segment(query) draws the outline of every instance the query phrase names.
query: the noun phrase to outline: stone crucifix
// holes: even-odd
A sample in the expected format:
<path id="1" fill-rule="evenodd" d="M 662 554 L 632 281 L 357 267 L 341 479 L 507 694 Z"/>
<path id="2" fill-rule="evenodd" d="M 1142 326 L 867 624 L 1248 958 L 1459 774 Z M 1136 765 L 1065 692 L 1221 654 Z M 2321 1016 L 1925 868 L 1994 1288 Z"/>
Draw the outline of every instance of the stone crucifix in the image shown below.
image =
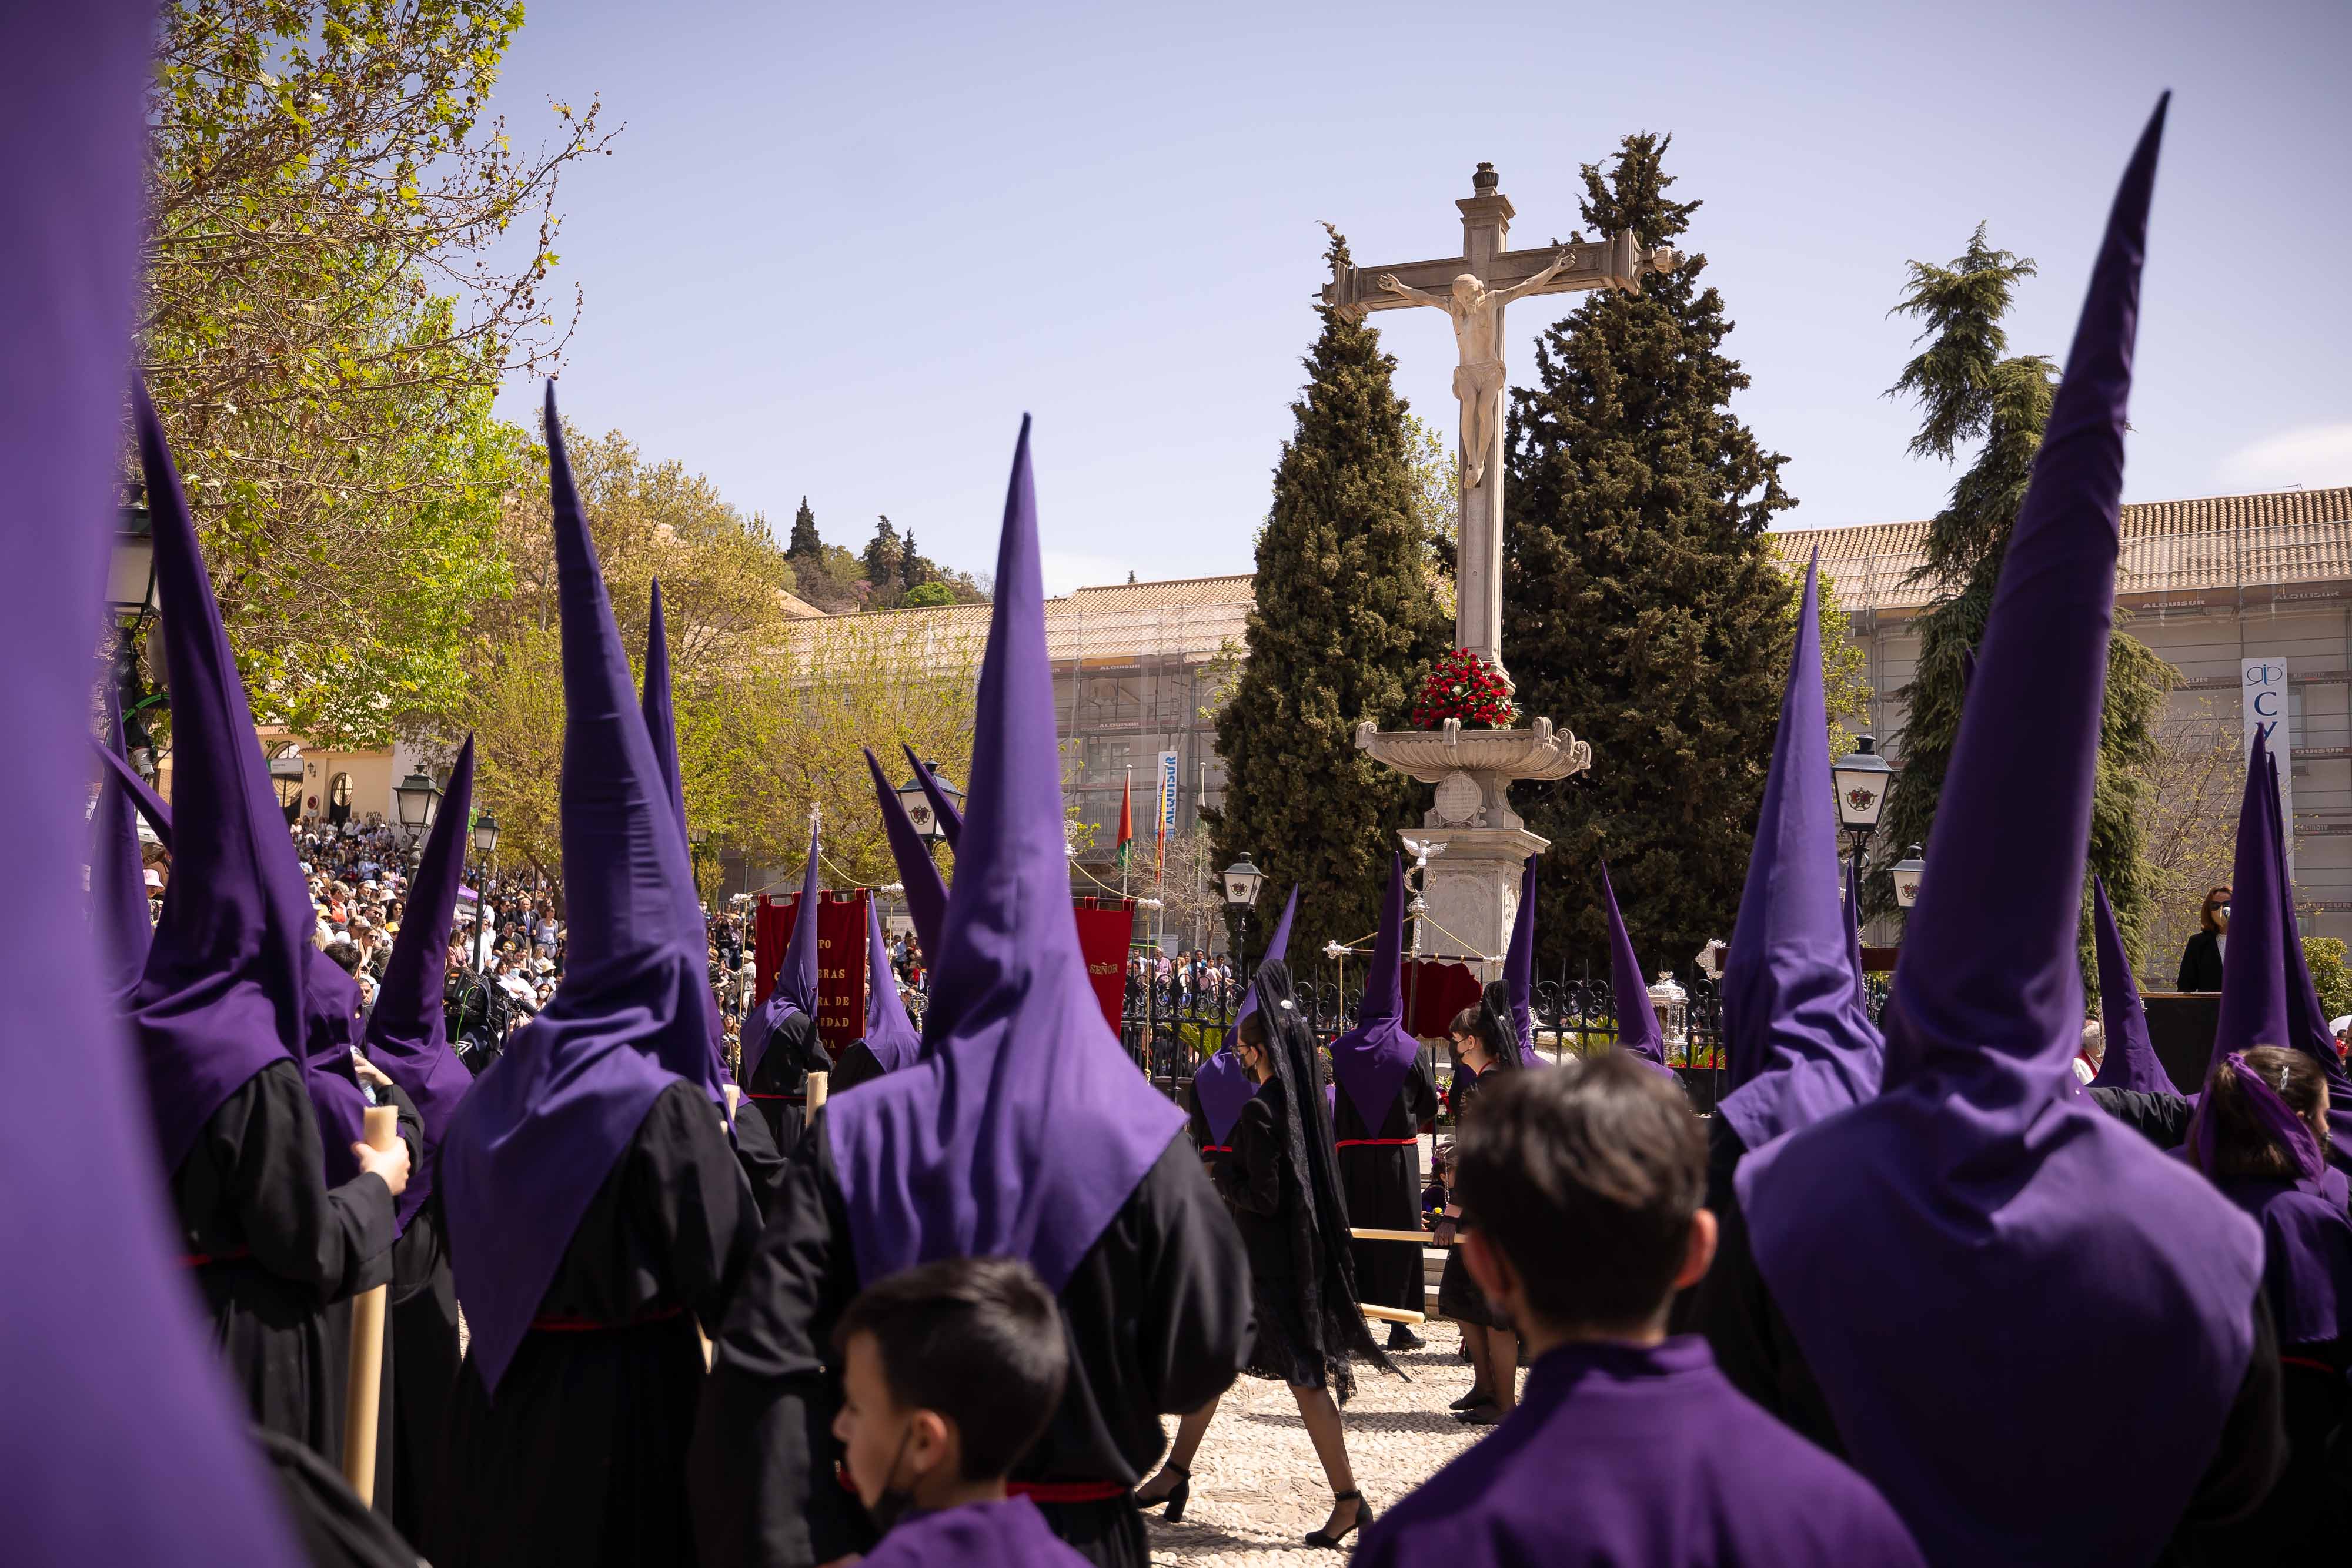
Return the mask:
<path id="1" fill-rule="evenodd" d="M 1503 405 L 1507 379 L 1501 350 L 1504 308 L 1518 298 L 1605 287 L 1635 292 L 1644 272 L 1670 273 L 1681 258 L 1668 247 L 1644 252 L 1631 234 L 1517 251 L 1505 249 L 1513 208 L 1491 163 L 1481 162 L 1473 177 L 1474 196 L 1457 202 L 1464 226 L 1463 252 L 1457 256 L 1380 267 L 1340 267 L 1321 294 L 1323 304 L 1357 312 L 1430 305 L 1448 312 L 1455 333 L 1460 358 L 1452 386 L 1461 404 L 1456 643 L 1502 670 L 1501 649 Z"/>

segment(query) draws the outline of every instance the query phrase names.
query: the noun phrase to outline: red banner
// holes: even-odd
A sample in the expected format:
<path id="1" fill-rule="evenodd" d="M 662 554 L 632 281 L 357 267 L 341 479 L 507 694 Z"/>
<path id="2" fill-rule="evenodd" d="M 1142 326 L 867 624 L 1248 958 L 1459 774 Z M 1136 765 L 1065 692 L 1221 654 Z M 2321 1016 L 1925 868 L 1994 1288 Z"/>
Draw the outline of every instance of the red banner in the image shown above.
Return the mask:
<path id="1" fill-rule="evenodd" d="M 1410 1012 L 1409 1031 L 1418 1038 L 1442 1040 L 1447 1037 L 1452 1019 L 1460 1009 L 1478 1004 L 1482 988 L 1474 972 L 1463 963 L 1425 959 L 1403 963 L 1402 984 Z"/>
<path id="2" fill-rule="evenodd" d="M 866 893 L 862 890 L 845 895 L 824 891 L 818 908 L 817 964 L 819 981 L 818 1032 L 821 1039 L 835 1052 L 864 1037 L 867 947 Z M 757 1001 L 764 1002 L 772 991 L 797 916 L 800 895 L 776 902 L 761 894 L 755 912 L 754 949 Z"/>
<path id="3" fill-rule="evenodd" d="M 1125 976 L 1133 924 L 1134 903 L 1131 899 L 1080 898 L 1073 902 L 1081 948 L 1090 977 L 1108 1022 L 1115 1036 L 1119 1030 L 1125 994 Z"/>

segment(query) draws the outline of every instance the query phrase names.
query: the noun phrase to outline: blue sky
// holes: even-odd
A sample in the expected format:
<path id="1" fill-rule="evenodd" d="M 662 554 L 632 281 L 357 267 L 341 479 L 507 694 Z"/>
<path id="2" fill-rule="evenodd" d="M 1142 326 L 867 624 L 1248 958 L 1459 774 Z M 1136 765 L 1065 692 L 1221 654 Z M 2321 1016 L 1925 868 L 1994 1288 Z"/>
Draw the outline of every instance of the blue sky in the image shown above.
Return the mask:
<path id="1" fill-rule="evenodd" d="M 882 512 L 950 565 L 988 569 L 1018 416 L 1032 412 L 1049 587 L 1247 570 L 1310 339 L 1325 218 L 1371 264 L 1454 254 L 1472 166 L 1490 159 L 1517 210 L 1515 246 L 1577 229 L 1578 170 L 1634 129 L 1671 131 L 1677 196 L 1704 200 L 1690 237 L 1738 325 L 1728 344 L 1755 379 L 1736 407 L 1788 465 L 1796 526 L 1928 516 L 1952 475 L 1904 454 L 1915 416 L 1882 395 L 1909 352 L 1910 327 L 1887 317 L 1908 258 L 1956 256 L 1975 223 L 2042 265 L 2012 319 L 2012 347 L 2062 356 L 2114 179 L 2159 89 L 2176 91 L 2151 236 L 2127 499 L 2352 482 L 2352 94 L 2342 90 L 2352 5 L 2286 0 L 2245 5 L 828 5 L 541 0 L 513 48 L 497 101 L 520 141 L 541 133 L 547 100 L 602 97 L 616 149 L 566 179 L 560 277 L 587 297 L 562 376 L 567 416 L 709 475 L 730 498 L 782 528 L 805 493 L 828 539 L 858 548 Z M 1453 428 L 1451 333 L 1434 311 L 1378 317 L 1414 410 Z M 1532 378 L 1532 340 L 1574 296 L 1511 310 L 1513 380 Z"/>

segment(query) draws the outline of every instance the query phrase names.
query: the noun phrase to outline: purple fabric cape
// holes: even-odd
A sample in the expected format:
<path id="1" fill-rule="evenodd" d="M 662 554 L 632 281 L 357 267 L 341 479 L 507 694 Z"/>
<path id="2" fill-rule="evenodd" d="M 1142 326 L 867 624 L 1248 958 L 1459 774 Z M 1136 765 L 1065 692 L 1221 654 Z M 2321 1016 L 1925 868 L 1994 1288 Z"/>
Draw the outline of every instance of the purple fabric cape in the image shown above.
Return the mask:
<path id="1" fill-rule="evenodd" d="M 2215 1184 L 2225 1197 L 2256 1220 L 2263 1231 L 2266 1293 L 2282 1349 L 2321 1343 L 2352 1335 L 2352 1226 L 2342 1203 L 2323 1193 L 2320 1182 L 2224 1178 Z"/>
<path id="2" fill-rule="evenodd" d="M 865 1044 L 885 1071 L 896 1071 L 913 1061 L 920 1044 L 897 987 L 875 902 L 868 897 L 868 983 L 865 1021 Z"/>
<path id="3" fill-rule="evenodd" d="M 1538 856 L 1528 855 L 1523 865 L 1520 894 L 1505 961 L 1504 979 L 1507 991 L 1511 1022 L 1517 1040 L 1520 1064 L 1528 1068 L 1550 1065 L 1537 1052 L 1535 1022 L 1532 1005 Z"/>
<path id="4" fill-rule="evenodd" d="M 1694 1334 L 1648 1348 L 1616 1343 L 1574 1343 L 1547 1353 L 1531 1366 L 1519 1406 L 1472 1451 L 1462 1455 L 1368 1527 L 1354 1560 L 1364 1568 L 1518 1568 L 1529 1564 L 1723 1564 L 1837 1563 L 1842 1568 L 1912 1568 L 1922 1561 L 1892 1511 L 1859 1477 L 1739 1395 L 1716 1367 L 1705 1341 Z"/>
<path id="5" fill-rule="evenodd" d="M 2152 1562 L 2210 1460 L 2248 1364 L 2262 1253 L 2259 1230 L 2191 1169 L 2071 1092 L 2084 1009 L 2076 946 L 2112 615 L 2126 415 L 2146 217 L 2164 112 L 2159 105 L 2126 172 L 1992 603 L 1885 1025 L 1888 1051 L 1880 1096 L 1748 1153 L 1735 1175 L 1759 1268 L 1817 1379 L 1848 1453 L 1940 1564 Z M 2097 1354 L 2051 1324 L 2097 1324 Z"/>
<path id="6" fill-rule="evenodd" d="M 0 862 L 0 983 L 8 998 L 0 1137 L 11 1175 L 0 1180 L 0 1379 L 11 1413 L 0 1481 L 0 1534 L 10 1560 L 28 1563 L 173 1563 L 177 1568 L 290 1568 L 300 1561 L 277 1490 L 245 1437 L 247 1419 L 221 1370 L 183 1268 L 134 1059 L 101 989 L 97 944 L 79 908 L 88 788 L 91 650 L 100 640 L 106 543 L 117 527 L 122 405 L 131 361 L 156 6 L 88 0 L 81 4 L 0 6 L 0 157 L 9 197 L 0 207 L 0 357 L 10 391 L 0 431 L 0 636 L 8 676 L 0 693 L 13 753 L 0 786 L 11 841 Z"/>
<path id="7" fill-rule="evenodd" d="M 569 919 L 566 969 L 545 1009 L 520 1029 L 458 1105 L 440 1147 L 440 1183 L 456 1282 L 472 1333 L 471 1353 L 491 1394 L 524 1335 L 583 1213 L 660 1093 L 675 1082 L 703 1085 L 709 1070 L 707 945 L 699 918 L 681 894 L 692 885 L 685 839 L 656 762 L 570 469 L 551 382 L 545 413 L 562 641 L 567 728 L 560 789 L 561 838 Z"/>
<path id="8" fill-rule="evenodd" d="M 1818 557 L 1807 569 L 1793 650 L 1751 857 L 1724 967 L 1721 991 L 1730 1088 L 1718 1111 L 1749 1150 L 1876 1095 L 1885 1045 L 1862 1004 L 1851 917 L 1840 909 L 1838 825 L 1829 757 L 1818 616 Z"/>
<path id="9" fill-rule="evenodd" d="M 911 747 L 902 744 L 902 748 L 914 770 L 914 774 L 940 824 L 941 831 L 951 851 L 959 847 L 964 819 L 926 764 L 917 758 Z"/>
<path id="10" fill-rule="evenodd" d="M 1243 1067 L 1235 1051 L 1240 1020 L 1256 1010 L 1255 986 L 1249 987 L 1218 1050 L 1195 1066 L 1194 1094 L 1214 1144 L 1226 1145 L 1234 1122 L 1258 1088 Z M 1295 884 L 1260 963 L 1286 960 L 1288 937 L 1297 907 L 1299 888 Z"/>
<path id="11" fill-rule="evenodd" d="M 152 936 L 137 826 L 137 806 L 116 769 L 101 768 L 100 790 L 92 821 L 93 836 L 89 874 L 93 928 L 98 933 L 102 989 L 115 1013 L 126 1009 L 144 967 Z M 105 701 L 109 737 L 103 755 L 120 761 L 124 746 L 118 695 L 111 679 L 107 682 Z"/>
<path id="12" fill-rule="evenodd" d="M 396 935 L 377 998 L 362 1032 L 362 1051 L 416 1105 L 422 1124 L 424 1154 L 396 1207 L 403 1228 L 431 1194 L 435 1175 L 435 1157 L 457 1108 L 473 1084 L 473 1076 L 449 1048 L 446 1031 L 444 977 L 468 831 L 475 769 L 474 740 L 469 734 L 459 751 L 422 853 L 400 930 Z"/>
<path id="13" fill-rule="evenodd" d="M 740 1035 L 740 1079 L 749 1085 L 777 1028 L 795 1012 L 814 1017 L 819 997 L 817 951 L 821 840 L 818 827 L 813 821 L 800 897 L 793 925 L 774 986 L 768 998 L 747 1017 Z"/>
<path id="14" fill-rule="evenodd" d="M 1617 904 L 1604 859 L 1596 861 L 1609 931 L 1612 982 L 1617 1036 L 1615 1049 L 1632 1054 L 1663 1074 L 1673 1078 L 1673 1070 L 1664 1061 L 1664 1035 Z"/>
<path id="15" fill-rule="evenodd" d="M 1036 1508 L 1026 1497 L 1013 1497 L 1003 1501 L 969 1504 L 909 1517 L 898 1523 L 862 1561 L 872 1568 L 935 1568 L 947 1563 L 961 1568 L 1082 1568 L 1089 1561 L 1055 1535 Z"/>
<path id="16" fill-rule="evenodd" d="M 944 880 L 870 748 L 863 748 L 876 788 L 878 810 L 920 949 L 927 957 L 938 953 L 947 898 Z"/>
<path id="17" fill-rule="evenodd" d="M 2152 1047 L 2144 1008 L 2102 879 L 2094 876 L 2095 936 L 2105 1052 L 2091 1086 L 2141 1092 L 2179 1092 Z"/>
<path id="18" fill-rule="evenodd" d="M 682 789 L 682 771 L 677 756 L 671 677 L 667 650 L 666 619 L 659 579 L 651 583 L 647 640 L 641 707 L 656 764 L 670 798 L 681 839 L 689 844 L 687 883 L 677 891 L 692 925 L 708 937 L 708 925 L 701 914 L 699 891 L 692 878 L 692 853 Z M 716 996 L 708 985 L 704 988 L 710 1051 L 704 1085 L 715 1104 L 725 1107 L 724 1087 L 729 1081 L 722 1051 L 724 1019 Z"/>
<path id="19" fill-rule="evenodd" d="M 1406 878 L 1400 855 L 1392 852 L 1390 873 L 1356 1027 L 1339 1036 L 1330 1047 L 1335 1087 L 1347 1094 L 1368 1126 L 1379 1127 L 1402 1084 L 1420 1049 L 1403 1017 L 1401 972 L 1406 899 Z"/>
<path id="20" fill-rule="evenodd" d="M 2352 1082 L 2344 1070 L 2308 970 L 2295 918 L 2279 824 L 2279 797 L 2265 734 L 2259 734 L 2249 754 L 2235 851 L 2231 920 L 2212 1061 L 2261 1044 L 2298 1050 L 2319 1062 L 2329 1088 L 2330 1159 L 2341 1168 L 2352 1168 Z"/>
<path id="21" fill-rule="evenodd" d="M 304 1046 L 302 1055 L 305 1084 L 314 1109 L 322 1150 L 324 1180 L 330 1188 L 355 1179 L 360 1168 L 352 1145 L 363 1140 L 366 1099 L 359 1085 L 350 1055 L 359 1040 L 362 995 L 355 978 L 307 943 L 303 968 Z"/>
<path id="22" fill-rule="evenodd" d="M 923 1055 L 914 1065 L 866 1083 L 826 1108 L 830 1143 L 859 1274 L 867 1282 L 938 1257 L 1001 1255 L 1025 1259 L 1055 1293 L 1163 1152 L 1184 1131 L 1185 1114 L 1151 1087 L 1106 1024 L 1079 944 L 1070 895 L 1051 671 L 1046 649 L 1035 507 L 1024 419 L 1008 489 L 987 650 L 977 691 L 970 800 L 923 1030 Z"/>
<path id="23" fill-rule="evenodd" d="M 152 404 L 142 391 L 136 400 L 138 434 L 152 520 L 154 576 L 173 706 L 173 817 L 191 831 L 173 837 L 173 867 L 144 972 L 131 999 L 132 1030 L 144 1064 L 158 1145 L 166 1170 L 177 1169 L 205 1123 L 229 1096 L 274 1060 L 305 1061 L 309 1013 L 306 981 L 315 916 L 222 625 L 183 489 Z"/>

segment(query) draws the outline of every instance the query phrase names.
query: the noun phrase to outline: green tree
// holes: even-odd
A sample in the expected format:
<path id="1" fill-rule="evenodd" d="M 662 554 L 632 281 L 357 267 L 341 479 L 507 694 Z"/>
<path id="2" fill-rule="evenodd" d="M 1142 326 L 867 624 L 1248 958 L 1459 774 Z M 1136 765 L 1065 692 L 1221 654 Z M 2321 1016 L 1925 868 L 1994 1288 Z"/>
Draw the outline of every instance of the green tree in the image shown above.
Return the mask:
<path id="1" fill-rule="evenodd" d="M 523 7 L 485 0 L 181 0 L 166 8 L 149 113 L 153 154 L 138 359 L 190 486 L 215 586 L 262 722 L 282 721 L 327 744 L 381 744 L 403 720 L 448 713 L 460 699 L 458 648 L 470 611 L 503 590 L 494 528 L 520 443 L 489 417 L 489 396 L 507 375 L 545 365 L 569 335 L 547 291 L 561 176 L 576 160 L 605 149 L 594 107 L 553 106 L 560 130 L 553 146 L 520 151 L 486 105 Z"/>
<path id="2" fill-rule="evenodd" d="M 1593 767 L 1576 779 L 1519 794 L 1529 827 L 1552 841 L 1553 873 L 1543 880 L 1538 927 L 1546 966 L 1573 956 L 1605 972 L 1605 926 L 1585 869 L 1602 854 L 1637 950 L 1651 967 L 1684 966 L 1708 939 L 1727 934 L 1742 886 L 1795 623 L 1795 585 L 1775 559 L 1763 532 L 1773 515 L 1794 504 L 1780 483 L 1781 456 L 1766 451 L 1728 406 L 1750 378 L 1722 350 L 1732 326 L 1717 290 L 1703 284 L 1706 257 L 1694 254 L 1668 276 L 1645 276 L 1635 293 L 1594 292 L 1538 341 L 1537 386 L 1513 390 L 1505 549 L 1505 653 L 1527 714 L 1549 717 L 1592 744 Z M 1699 203 L 1670 200 L 1663 162 L 1670 137 L 1627 135 L 1610 166 L 1585 165 L 1582 219 L 1604 235 L 1630 229 L 1646 248 L 1682 237 Z"/>
<path id="3" fill-rule="evenodd" d="M 1980 224 L 1961 256 L 1944 265 L 1912 261 L 1906 290 L 1892 312 L 1920 322 L 1919 349 L 1887 393 L 1916 401 L 1923 421 L 1908 449 L 1916 456 L 1958 463 L 1970 444 L 1980 444 L 1928 528 L 1924 561 L 1914 578 L 1939 595 L 1918 622 L 1922 651 L 1913 678 L 1899 693 L 1908 711 L 1898 746 L 1903 767 L 1888 800 L 1883 847 L 1927 843 L 1960 721 L 1963 657 L 1981 638 L 2005 554 L 2055 393 L 2058 369 L 2046 355 L 2011 353 L 2004 326 L 2017 285 L 2035 272 L 2033 262 L 1991 246 Z M 2178 672 L 2120 626 L 2111 638 L 2090 844 L 2090 871 L 2104 877 L 2126 947 L 2144 954 L 2156 874 L 2149 866 L 2145 830 L 2160 762 L 2157 726 Z M 1880 911 L 1893 906 L 1891 879 L 1882 871 L 1873 876 L 1868 904 Z M 2083 949 L 2086 979 L 2095 989 L 2086 886 Z"/>
<path id="4" fill-rule="evenodd" d="M 904 601 L 905 607 L 915 608 L 946 606 L 958 602 L 954 591 L 945 583 L 934 580 L 927 580 L 917 584 L 908 591 Z"/>
<path id="5" fill-rule="evenodd" d="M 1415 512 L 1425 544 L 1425 569 L 1433 592 L 1445 614 L 1451 618 L 1456 608 L 1454 575 L 1457 564 L 1459 523 L 1459 465 L 1455 443 L 1432 424 L 1409 413 L 1404 416 Z"/>
<path id="6" fill-rule="evenodd" d="M 1447 622 L 1429 587 L 1423 525 L 1416 512 L 1404 404 L 1392 387 L 1393 361 L 1359 313 L 1318 307 L 1323 328 L 1306 360 L 1309 381 L 1293 410 L 1297 423 L 1275 473 L 1273 509 L 1257 542 L 1255 604 L 1246 622 L 1248 660 L 1218 718 L 1218 747 L 1229 770 L 1225 806 L 1211 819 L 1219 862 L 1249 850 L 1268 874 L 1257 914 L 1269 921 L 1296 881 L 1303 890 L 1291 952 L 1311 956 L 1328 940 L 1360 941 L 1374 926 L 1394 830 L 1413 821 L 1418 787 L 1355 747 L 1357 723 L 1398 724 L 1410 707 L 1410 681 L 1447 644 Z M 1335 230 L 1327 255 L 1344 264 L 1348 247 Z"/>
<path id="7" fill-rule="evenodd" d="M 930 580 L 934 569 L 919 554 L 915 538 L 910 528 L 905 536 L 898 587 L 908 593 Z"/>
<path id="8" fill-rule="evenodd" d="M 878 517 L 875 533 L 862 553 L 861 560 L 871 592 L 877 595 L 887 595 L 896 587 L 905 553 L 899 536 L 886 514 Z"/>
<path id="9" fill-rule="evenodd" d="M 824 542 L 819 534 L 807 497 L 803 496 L 795 513 L 786 551 L 787 557 L 796 561 L 820 562 L 823 559 Z"/>

